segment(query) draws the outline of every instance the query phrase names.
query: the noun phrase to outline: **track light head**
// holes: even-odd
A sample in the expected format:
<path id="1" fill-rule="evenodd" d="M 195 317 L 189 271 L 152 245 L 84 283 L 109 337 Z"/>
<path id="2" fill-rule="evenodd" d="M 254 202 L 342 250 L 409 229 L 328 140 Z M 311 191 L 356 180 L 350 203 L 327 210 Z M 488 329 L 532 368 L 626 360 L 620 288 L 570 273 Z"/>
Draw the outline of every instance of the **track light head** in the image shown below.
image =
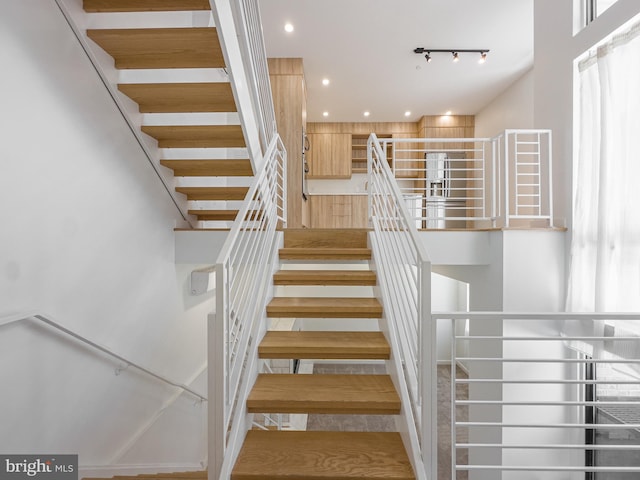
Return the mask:
<path id="1" fill-rule="evenodd" d="M 485 63 L 489 49 L 437 49 L 421 47 L 418 47 L 413 50 L 414 53 L 424 55 L 427 63 L 430 63 L 432 59 L 432 54 L 437 53 L 444 53 L 451 54 L 453 62 L 459 62 L 460 59 L 459 54 L 462 53 L 476 53 L 480 55 L 480 59 L 478 61 L 479 64 Z"/>

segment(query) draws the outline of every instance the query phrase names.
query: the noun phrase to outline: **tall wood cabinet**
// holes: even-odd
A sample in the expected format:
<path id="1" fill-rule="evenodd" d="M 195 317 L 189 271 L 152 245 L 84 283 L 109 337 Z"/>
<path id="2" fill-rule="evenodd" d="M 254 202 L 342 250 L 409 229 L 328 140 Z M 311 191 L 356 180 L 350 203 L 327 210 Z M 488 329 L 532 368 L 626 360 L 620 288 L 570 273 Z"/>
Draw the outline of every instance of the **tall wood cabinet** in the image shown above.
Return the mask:
<path id="1" fill-rule="evenodd" d="M 302 58 L 269 58 L 268 62 L 270 79 L 278 130 L 287 151 L 287 226 L 293 228 L 308 226 L 309 218 L 309 204 L 303 200 L 302 191 L 303 166 L 302 161 L 302 136 L 306 126 L 306 91 Z"/>

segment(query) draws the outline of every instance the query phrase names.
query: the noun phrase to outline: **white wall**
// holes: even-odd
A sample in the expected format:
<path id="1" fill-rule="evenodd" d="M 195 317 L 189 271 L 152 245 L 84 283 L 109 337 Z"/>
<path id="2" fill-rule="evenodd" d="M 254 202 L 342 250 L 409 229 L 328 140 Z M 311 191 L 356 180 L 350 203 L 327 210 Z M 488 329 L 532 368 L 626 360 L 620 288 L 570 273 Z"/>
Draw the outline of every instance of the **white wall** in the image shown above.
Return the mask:
<path id="1" fill-rule="evenodd" d="M 206 358 L 206 315 L 212 308 L 212 296 L 189 297 L 188 279 L 192 266 L 174 264 L 174 226 L 182 226 L 181 216 L 122 119 L 55 3 L 32 0 L 6 0 L 0 3 L 0 57 L 3 67 L 0 77 L 0 265 L 0 315 L 28 310 L 44 311 L 69 328 L 179 382 L 196 381 L 196 386 L 206 391 L 196 378 Z M 11 453 L 80 453 L 80 465 L 159 463 L 196 466 L 203 453 L 175 435 L 167 437 L 169 418 L 181 415 L 187 425 L 200 424 L 202 408 L 184 408 L 185 401 L 179 398 L 158 426 L 149 423 L 176 391 L 129 369 L 114 375 L 117 364 L 72 341 L 29 322 L 0 327 L 0 384 L 4 385 L 0 401 L 0 451 Z M 127 453 L 121 447 L 149 426 L 155 435 L 147 435 Z M 200 430 L 189 432 L 203 442 Z M 134 451 L 147 452 L 136 458 Z"/>
<path id="2" fill-rule="evenodd" d="M 567 219 L 567 224 L 571 226 L 571 181 L 573 150 L 572 146 L 573 130 L 573 98 L 574 92 L 573 63 L 576 58 L 640 12 L 640 3 L 636 0 L 619 0 L 590 25 L 573 37 L 573 1 L 536 0 L 534 4 L 534 128 L 552 128 L 554 137 L 554 194 L 557 216 Z"/>
<path id="3" fill-rule="evenodd" d="M 534 110 L 533 93 L 533 70 L 530 69 L 497 97 L 491 103 L 475 115 L 475 137 L 493 137 L 506 129 L 524 129 L 533 128 L 533 114 Z"/>

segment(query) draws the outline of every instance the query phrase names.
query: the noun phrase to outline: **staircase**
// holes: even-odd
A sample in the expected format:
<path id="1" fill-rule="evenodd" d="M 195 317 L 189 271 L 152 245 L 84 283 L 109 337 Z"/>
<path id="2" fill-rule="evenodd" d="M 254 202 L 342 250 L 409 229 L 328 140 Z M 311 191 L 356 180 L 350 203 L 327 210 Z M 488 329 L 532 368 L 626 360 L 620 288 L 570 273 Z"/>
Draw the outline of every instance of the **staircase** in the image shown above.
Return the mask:
<path id="1" fill-rule="evenodd" d="M 376 298 L 359 296 L 323 296 L 324 291 L 358 289 L 375 285 L 375 273 L 365 269 L 372 253 L 367 245 L 367 230 L 285 230 L 284 247 L 279 252 L 284 268 L 274 274 L 274 284 L 284 288 L 267 306 L 267 316 L 272 318 L 321 319 L 340 319 L 346 324 L 354 322 L 374 322 L 371 331 L 348 330 L 350 327 L 317 331 L 268 331 L 259 345 L 259 355 L 262 359 L 383 360 L 390 357 L 390 348 L 383 334 L 377 330 L 376 320 L 382 316 L 382 307 Z M 324 479 L 355 479 L 360 478 L 413 479 L 414 475 L 399 432 L 305 431 L 250 430 L 247 435 L 231 476 L 232 480 L 313 478 Z M 280 413 L 374 415 L 399 415 L 402 404 L 389 375 L 327 374 L 286 374 L 268 373 L 259 375 L 249 395 L 246 406 L 249 413 L 261 414 Z M 285 289 L 308 290 L 306 296 L 293 296 Z"/>
<path id="2" fill-rule="evenodd" d="M 92 48 L 105 51 L 113 60 L 117 87 L 115 94 L 125 97 L 124 104 L 135 103 L 140 114 L 138 120 L 141 136 L 157 155 L 155 168 L 171 178 L 170 169 L 175 177 L 172 187 L 179 203 L 186 203 L 191 225 L 200 228 L 229 228 L 247 191 L 254 173 L 245 148 L 245 141 L 238 117 L 233 93 L 225 68 L 225 63 L 216 28 L 212 26 L 209 1 L 205 0 L 83 0 L 83 6 L 88 15 L 86 35 Z"/>

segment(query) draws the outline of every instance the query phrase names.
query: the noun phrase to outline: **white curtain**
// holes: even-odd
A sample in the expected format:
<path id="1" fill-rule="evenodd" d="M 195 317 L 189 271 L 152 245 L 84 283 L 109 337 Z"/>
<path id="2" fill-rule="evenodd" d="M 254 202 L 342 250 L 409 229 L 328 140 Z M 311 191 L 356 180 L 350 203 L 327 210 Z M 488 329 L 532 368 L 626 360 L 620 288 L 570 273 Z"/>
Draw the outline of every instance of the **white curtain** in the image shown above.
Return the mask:
<path id="1" fill-rule="evenodd" d="M 630 30 L 597 49 L 597 54 L 580 63 L 579 142 L 577 160 L 574 165 L 573 225 L 567 311 L 604 312 L 640 312 L 640 23 Z M 594 324 L 587 328 L 577 323 L 568 327 L 567 335 L 603 334 L 605 326 Z M 640 324 L 636 322 L 612 323 L 616 336 L 627 335 L 632 331 L 640 336 Z M 590 355 L 601 356 L 592 345 L 581 345 L 581 349 Z M 611 342 L 614 347 L 629 342 Z"/>

